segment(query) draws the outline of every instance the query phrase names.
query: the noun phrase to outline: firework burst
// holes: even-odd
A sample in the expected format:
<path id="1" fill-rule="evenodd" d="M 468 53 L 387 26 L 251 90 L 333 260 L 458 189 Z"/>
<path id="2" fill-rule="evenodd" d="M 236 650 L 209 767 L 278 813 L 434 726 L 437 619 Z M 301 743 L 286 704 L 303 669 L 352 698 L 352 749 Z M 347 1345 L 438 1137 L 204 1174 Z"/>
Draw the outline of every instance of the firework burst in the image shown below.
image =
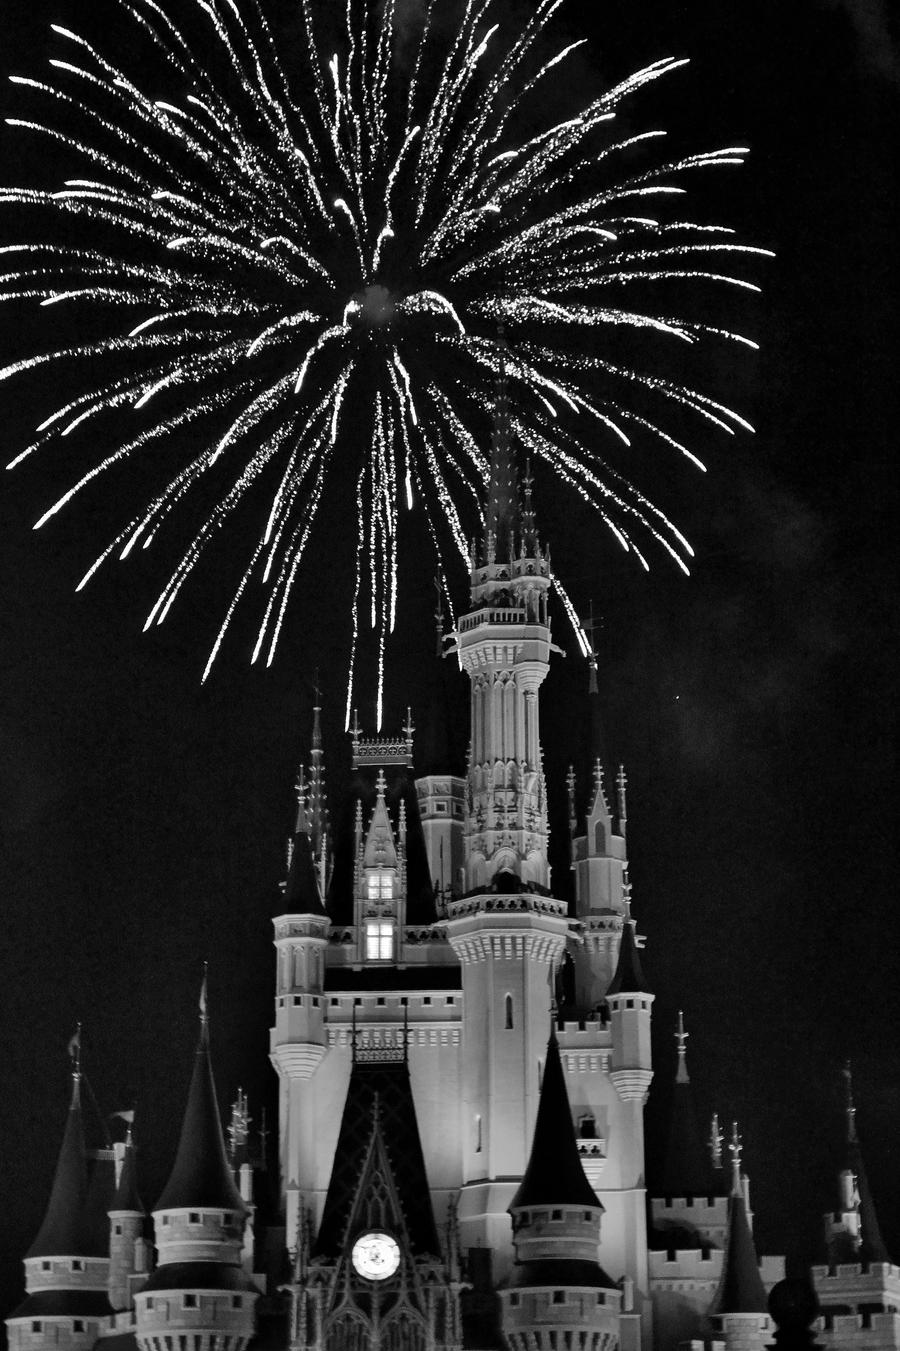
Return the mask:
<path id="1" fill-rule="evenodd" d="M 663 374 L 618 362 L 608 338 L 633 329 L 680 343 L 748 339 L 708 324 L 661 313 L 638 298 L 671 281 L 755 289 L 732 265 L 752 250 L 724 227 L 690 223 L 672 213 L 690 173 L 741 162 L 746 150 L 733 147 L 662 162 L 636 158 L 661 132 L 617 132 L 616 113 L 623 101 L 684 62 L 657 61 L 561 120 L 539 120 L 543 100 L 581 43 L 552 47 L 551 21 L 563 0 L 541 0 L 516 32 L 505 32 L 494 0 L 462 0 L 448 38 L 448 3 L 426 0 L 413 32 L 394 0 L 346 0 L 346 8 L 300 0 L 298 30 L 283 44 L 259 0 L 117 0 L 121 11 L 155 59 L 120 68 L 83 36 L 54 25 L 66 57 L 52 60 L 53 79 L 13 77 L 39 112 L 7 121 L 65 148 L 80 173 L 56 189 L 2 188 L 0 202 L 66 221 L 65 242 L 22 242 L 1 247 L 0 298 L 101 310 L 99 337 L 14 361 L 0 379 L 65 362 L 90 373 L 78 393 L 48 415 L 11 465 L 70 436 L 103 440 L 109 452 L 41 515 L 40 527 L 111 466 L 150 455 L 169 437 L 188 439 L 195 453 L 91 564 L 79 587 L 108 559 L 154 542 L 173 510 L 204 482 L 215 484 L 216 502 L 167 579 L 146 623 L 162 624 L 211 540 L 243 500 L 268 494 L 259 536 L 211 649 L 205 679 L 241 597 L 258 580 L 266 597 L 252 660 L 272 661 L 292 592 L 338 463 L 355 479 L 358 524 L 352 643 L 365 620 L 378 632 L 379 721 L 385 640 L 396 615 L 399 514 L 421 509 L 440 561 L 468 553 L 465 524 L 477 519 L 488 468 L 484 449 L 498 359 L 498 324 L 505 325 L 512 432 L 521 449 L 592 505 L 618 542 L 646 567 L 647 538 L 685 569 L 691 547 L 673 524 L 616 465 L 615 456 L 636 434 L 699 463 L 671 426 L 689 416 L 729 432 L 747 425 L 737 412 Z M 327 46 L 318 26 L 341 18 Z"/>

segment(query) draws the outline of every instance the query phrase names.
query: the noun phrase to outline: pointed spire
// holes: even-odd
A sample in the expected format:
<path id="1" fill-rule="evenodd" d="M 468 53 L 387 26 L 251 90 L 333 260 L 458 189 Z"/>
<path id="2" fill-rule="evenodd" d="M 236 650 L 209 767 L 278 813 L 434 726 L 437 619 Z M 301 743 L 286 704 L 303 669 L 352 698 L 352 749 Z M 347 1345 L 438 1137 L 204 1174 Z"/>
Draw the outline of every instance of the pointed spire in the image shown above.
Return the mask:
<path id="1" fill-rule="evenodd" d="M 697 1122 L 693 1095 L 686 1063 L 686 1041 L 689 1034 L 685 1031 L 682 1011 L 679 1010 L 675 1037 L 678 1057 L 660 1190 L 667 1196 L 710 1196 L 715 1190 L 712 1171 Z"/>
<path id="2" fill-rule="evenodd" d="M 732 1122 L 732 1132 L 728 1147 L 731 1160 L 732 1175 L 731 1180 L 731 1196 L 743 1196 L 743 1188 L 741 1168 L 742 1154 L 742 1139 L 739 1132 L 737 1120 Z"/>
<path id="3" fill-rule="evenodd" d="M 523 479 L 523 499 L 521 537 L 521 548 L 523 557 L 533 557 L 539 555 L 540 548 L 538 539 L 533 500 L 533 489 L 534 481 L 531 466 L 530 457 L 526 462 L 526 467 Z"/>
<path id="4" fill-rule="evenodd" d="M 852 1081 L 852 1072 L 851 1061 L 847 1059 L 842 1072 L 845 1082 L 847 1133 L 846 1137 L 848 1145 L 858 1144 L 858 1137 L 856 1129 L 856 1110 L 853 1096 Z"/>
<path id="5" fill-rule="evenodd" d="M 575 870 L 575 841 L 577 829 L 576 782 L 574 767 L 570 763 L 566 779 L 568 803 L 568 822 L 569 836 L 570 870 Z"/>
<path id="6" fill-rule="evenodd" d="M 649 988 L 642 971 L 637 943 L 635 922 L 630 915 L 630 901 L 626 901 L 627 914 L 622 930 L 617 967 L 607 992 L 607 996 L 634 993 L 649 993 Z"/>
<path id="7" fill-rule="evenodd" d="M 849 1060 L 844 1064 L 846 1131 L 846 1155 L 845 1172 L 851 1175 L 854 1185 L 855 1208 L 858 1219 L 858 1230 L 853 1244 L 856 1259 L 866 1262 L 887 1262 L 891 1260 L 883 1239 L 863 1159 L 856 1123 L 856 1109 L 853 1094 L 851 1065 Z"/>
<path id="8" fill-rule="evenodd" d="M 578 1150 L 565 1078 L 555 1032 L 551 1031 L 548 1044 L 531 1152 L 524 1175 L 510 1206 L 510 1211 L 541 1205 L 574 1205 L 601 1208 L 600 1203 L 587 1180 Z"/>
<path id="9" fill-rule="evenodd" d="M 201 1029 L 175 1163 L 163 1193 L 155 1207 L 156 1211 L 205 1206 L 242 1212 L 244 1206 L 234 1182 L 227 1160 L 209 1052 L 209 1025 L 207 1003 L 207 974 L 205 968 L 200 999 Z"/>
<path id="10" fill-rule="evenodd" d="M 320 889 L 320 878 L 315 867 L 309 834 L 303 829 L 299 829 L 292 841 L 288 874 L 284 887 L 283 899 L 279 903 L 279 913 L 323 916 L 327 913 L 323 904 Z"/>
<path id="11" fill-rule="evenodd" d="M 487 551 L 502 559 L 512 546 L 517 523 L 518 503 L 517 479 L 514 455 L 511 443 L 507 367 L 508 346 L 502 323 L 499 329 L 499 367 L 495 385 L 495 399 L 490 461 L 490 480 L 485 516 Z"/>
<path id="12" fill-rule="evenodd" d="M 47 1210 L 39 1232 L 27 1253 L 27 1258 L 91 1255 L 84 1210 L 87 1194 L 88 1182 L 84 1130 L 81 1108 L 80 1023 L 77 1032 L 68 1045 L 72 1063 L 72 1084 L 70 1105 Z"/>
<path id="13" fill-rule="evenodd" d="M 434 618 L 435 618 L 436 650 L 435 655 L 440 659 L 443 655 L 444 617 L 441 581 L 440 575 L 436 573 L 434 583 L 436 596 Z"/>
<path id="14" fill-rule="evenodd" d="M 620 763 L 616 779 L 618 822 L 619 834 L 624 838 L 626 834 L 627 814 L 627 803 L 626 798 L 627 778 L 624 765 Z"/>
<path id="15" fill-rule="evenodd" d="M 110 1206 L 110 1211 L 119 1211 L 142 1215 L 146 1213 L 137 1187 L 136 1150 L 133 1139 L 131 1124 L 129 1122 L 126 1136 L 124 1156 L 119 1181 Z"/>
<path id="16" fill-rule="evenodd" d="M 676 1083 L 688 1084 L 690 1080 L 686 1063 L 686 1042 L 689 1035 L 684 1029 L 683 1012 L 679 1008 L 677 1018 L 677 1026 L 675 1037 L 677 1046 L 678 1062 L 676 1074 Z"/>
<path id="17" fill-rule="evenodd" d="M 711 1118 L 710 1136 L 708 1143 L 712 1166 L 715 1171 L 720 1171 L 723 1166 L 723 1155 L 724 1135 L 720 1127 L 718 1113 L 714 1112 Z"/>
<path id="18" fill-rule="evenodd" d="M 729 1146 L 732 1158 L 732 1190 L 728 1204 L 728 1225 L 722 1274 L 717 1292 L 709 1312 L 714 1318 L 730 1314 L 755 1313 L 765 1314 L 768 1309 L 767 1297 L 760 1274 L 756 1251 L 747 1216 L 741 1176 L 741 1141 L 735 1121 Z"/>

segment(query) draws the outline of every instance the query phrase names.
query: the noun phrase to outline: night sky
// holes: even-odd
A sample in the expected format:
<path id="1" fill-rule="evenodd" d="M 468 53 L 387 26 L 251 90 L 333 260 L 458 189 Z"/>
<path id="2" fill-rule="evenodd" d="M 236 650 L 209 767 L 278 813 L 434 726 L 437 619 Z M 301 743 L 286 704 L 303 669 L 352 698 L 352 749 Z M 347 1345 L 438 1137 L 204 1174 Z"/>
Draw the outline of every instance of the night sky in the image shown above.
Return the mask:
<path id="1" fill-rule="evenodd" d="M 762 349 L 710 372 L 705 386 L 755 423 L 757 436 L 700 437 L 707 476 L 667 465 L 640 465 L 641 481 L 685 530 L 698 554 L 691 579 L 659 561 L 647 577 L 548 479 L 537 478 L 538 521 L 577 605 L 600 613 L 600 679 L 609 765 L 622 758 L 629 773 L 629 834 L 635 914 L 647 941 L 644 967 L 655 993 L 656 1082 L 647 1114 L 653 1165 L 674 1065 L 674 1013 L 683 1007 L 699 1108 L 741 1120 L 760 1250 L 816 1258 L 821 1212 L 832 1205 L 842 1122 L 840 1064 L 852 1056 L 864 1151 L 889 1250 L 900 1259 L 900 1058 L 897 1053 L 900 982 L 895 847 L 897 628 L 896 520 L 898 140 L 900 121 L 900 33 L 886 0 L 572 0 L 567 26 L 593 36 L 582 77 L 604 84 L 662 55 L 690 55 L 692 65 L 631 106 L 635 127 L 667 126 L 675 146 L 751 145 L 750 164 L 705 184 L 694 213 L 737 226 L 743 238 L 777 252 L 755 270 L 764 294 L 739 313 Z M 248 667 L 252 622 L 240 623 L 206 687 L 198 679 L 229 594 L 215 564 L 198 575 L 165 627 L 143 636 L 142 622 L 175 552 L 114 566 L 77 597 L 73 586 L 127 511 L 115 498 L 124 479 L 101 485 L 35 535 L 29 527 L 72 477 L 58 451 L 5 476 L 0 504 L 0 893 L 3 909 L 0 954 L 0 1251 L 3 1311 L 18 1298 L 18 1261 L 40 1225 L 68 1095 L 66 1043 L 81 1018 L 86 1070 L 103 1113 L 138 1104 L 144 1199 L 154 1202 L 170 1164 L 194 1044 L 201 961 L 209 959 L 215 1061 L 223 1100 L 243 1085 L 254 1109 L 274 1096 L 266 1049 L 273 984 L 269 911 L 282 870 L 296 764 L 308 742 L 315 668 L 322 672 L 327 769 L 333 809 L 348 775 L 349 747 L 341 731 L 348 636 L 346 564 L 354 520 L 334 519 L 313 560 L 272 670 Z M 403 572 L 398 631 L 389 650 L 385 730 L 398 727 L 408 702 L 423 730 L 437 688 L 430 561 Z M 564 855 L 565 766 L 585 764 L 587 670 L 559 613 L 553 635 L 567 650 L 545 683 L 542 721 L 557 865 Z M 73 22 L 74 0 L 7 0 L 0 40 L 0 73 L 40 74 L 51 51 L 49 22 Z M 0 386 L 4 463 L 57 402 L 35 382 Z M 3 315 L 0 357 L 40 349 L 46 330 L 23 310 Z M 16 182 L 29 143 L 0 128 L 0 178 Z M 372 681 L 360 689 L 360 717 L 372 733 Z M 461 677 L 446 672 L 451 706 L 465 706 Z M 8 114 L 15 96 L 3 82 L 0 106 Z"/>

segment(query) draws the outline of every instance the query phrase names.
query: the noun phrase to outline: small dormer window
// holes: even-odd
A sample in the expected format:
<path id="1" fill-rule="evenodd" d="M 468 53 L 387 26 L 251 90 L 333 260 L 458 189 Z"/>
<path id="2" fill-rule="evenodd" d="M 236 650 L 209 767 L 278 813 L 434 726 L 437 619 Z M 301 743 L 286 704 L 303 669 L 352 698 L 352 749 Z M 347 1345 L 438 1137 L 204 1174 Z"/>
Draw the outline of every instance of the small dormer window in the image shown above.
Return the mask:
<path id="1" fill-rule="evenodd" d="M 84 1321 L 79 1319 L 73 1319 L 73 1332 L 78 1333 L 83 1333 L 85 1329 Z"/>
<path id="2" fill-rule="evenodd" d="M 80 1272 L 84 1270 L 84 1264 L 82 1260 L 78 1259 L 73 1259 L 71 1263 L 71 1270 L 74 1272 Z"/>
<path id="3" fill-rule="evenodd" d="M 368 875 L 368 900 L 388 900 L 393 898 L 393 877 L 387 873 L 374 872 Z"/>
<path id="4" fill-rule="evenodd" d="M 394 927 L 392 923 L 381 921 L 367 921 L 365 935 L 365 954 L 367 960 L 379 960 L 386 961 L 393 959 Z"/>

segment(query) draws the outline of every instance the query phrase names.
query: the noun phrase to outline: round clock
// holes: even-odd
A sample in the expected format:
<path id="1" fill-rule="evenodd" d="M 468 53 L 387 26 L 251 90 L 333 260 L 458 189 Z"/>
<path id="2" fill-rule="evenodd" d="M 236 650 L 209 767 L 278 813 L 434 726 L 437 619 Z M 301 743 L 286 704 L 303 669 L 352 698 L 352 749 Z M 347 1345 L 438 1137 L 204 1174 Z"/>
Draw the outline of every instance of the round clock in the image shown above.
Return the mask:
<path id="1" fill-rule="evenodd" d="M 369 1232 L 360 1236 L 353 1245 L 351 1259 L 357 1273 L 367 1279 L 376 1281 L 386 1279 L 395 1273 L 400 1263 L 400 1249 L 394 1238 L 384 1232 Z"/>

